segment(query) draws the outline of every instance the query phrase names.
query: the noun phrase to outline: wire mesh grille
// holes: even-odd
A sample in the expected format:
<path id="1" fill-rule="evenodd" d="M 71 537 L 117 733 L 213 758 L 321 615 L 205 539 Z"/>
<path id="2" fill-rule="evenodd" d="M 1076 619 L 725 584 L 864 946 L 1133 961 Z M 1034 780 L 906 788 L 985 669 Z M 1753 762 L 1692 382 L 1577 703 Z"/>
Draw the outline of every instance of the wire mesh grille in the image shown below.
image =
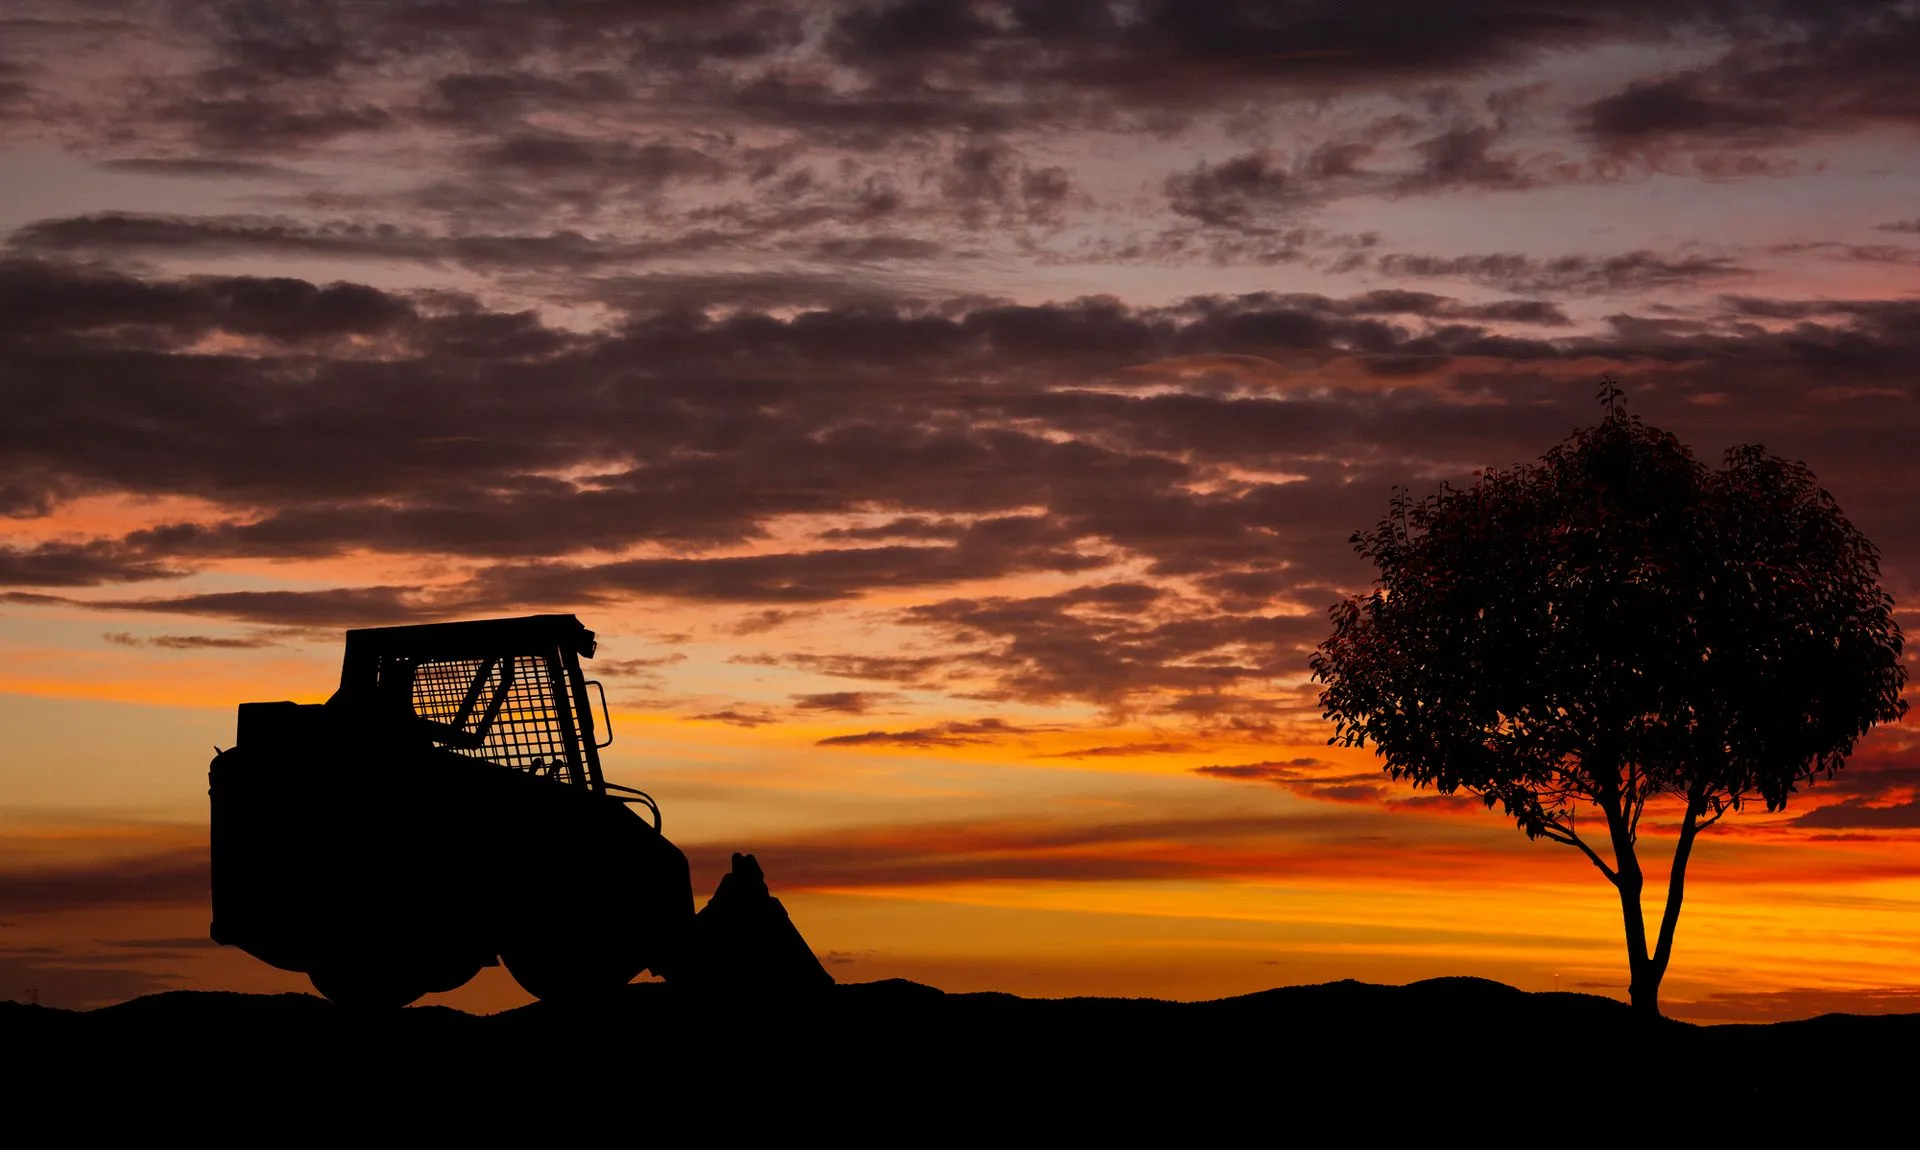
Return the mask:
<path id="1" fill-rule="evenodd" d="M 568 758 L 567 742 L 555 704 L 553 685 L 545 660 L 535 656 L 525 656 L 421 662 L 415 669 L 412 689 L 414 710 L 419 716 L 483 737 L 479 748 L 446 747 L 454 752 L 571 783 L 579 782 Z"/>

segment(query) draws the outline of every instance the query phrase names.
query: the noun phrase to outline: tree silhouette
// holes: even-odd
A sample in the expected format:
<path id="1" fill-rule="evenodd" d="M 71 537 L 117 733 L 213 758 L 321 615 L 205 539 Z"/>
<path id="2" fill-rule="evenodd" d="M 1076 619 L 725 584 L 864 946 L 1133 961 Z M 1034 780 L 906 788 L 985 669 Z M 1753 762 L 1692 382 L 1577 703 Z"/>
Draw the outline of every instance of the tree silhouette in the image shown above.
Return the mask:
<path id="1" fill-rule="evenodd" d="M 1600 391 L 1607 418 L 1574 434 L 1534 464 L 1484 472 L 1469 489 L 1447 488 L 1420 500 L 1397 488 L 1383 520 L 1351 541 L 1379 570 L 1374 591 L 1331 608 L 1333 631 L 1310 661 L 1337 744 L 1375 747 L 1392 777 L 1449 793 L 1462 789 L 1502 808 L 1529 835 L 1578 848 L 1618 888 L 1636 1009 L 1657 1016 L 1659 985 L 1669 964 L 1689 858 L 1698 834 L 1753 798 L 1778 811 L 1799 785 L 1838 770 L 1865 731 L 1904 714 L 1901 632 L 1878 580 L 1877 552 L 1803 466 L 1753 446 L 1733 448 L 1718 471 L 1702 465 L 1676 438 L 1625 414 L 1618 386 L 1608 379 Z M 1637 852 L 1642 817 L 1651 802 L 1677 819 L 1677 839 L 1659 931 L 1650 950 L 1641 901 L 1644 878 Z M 1583 803 L 1599 808 L 1598 825 L 1575 822 Z"/>

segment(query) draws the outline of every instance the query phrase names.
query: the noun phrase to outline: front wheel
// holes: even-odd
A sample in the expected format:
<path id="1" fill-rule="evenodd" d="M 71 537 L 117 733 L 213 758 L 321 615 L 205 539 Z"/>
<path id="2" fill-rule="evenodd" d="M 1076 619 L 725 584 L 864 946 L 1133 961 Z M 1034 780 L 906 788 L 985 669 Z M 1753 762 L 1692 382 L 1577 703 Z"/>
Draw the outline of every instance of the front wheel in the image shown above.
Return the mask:
<path id="1" fill-rule="evenodd" d="M 537 944 L 513 948 L 501 954 L 501 960 L 517 983 L 536 998 L 550 1002 L 574 1002 L 605 997 L 617 992 L 639 974 L 645 964 L 614 947 L 561 947 Z"/>
<path id="2" fill-rule="evenodd" d="M 414 980 L 392 971 L 346 965 L 332 965 L 317 968 L 309 973 L 310 982 L 319 993 L 338 1006 L 354 1011 L 387 1011 L 399 1009 L 411 1003 L 426 993 L 426 989 Z"/>

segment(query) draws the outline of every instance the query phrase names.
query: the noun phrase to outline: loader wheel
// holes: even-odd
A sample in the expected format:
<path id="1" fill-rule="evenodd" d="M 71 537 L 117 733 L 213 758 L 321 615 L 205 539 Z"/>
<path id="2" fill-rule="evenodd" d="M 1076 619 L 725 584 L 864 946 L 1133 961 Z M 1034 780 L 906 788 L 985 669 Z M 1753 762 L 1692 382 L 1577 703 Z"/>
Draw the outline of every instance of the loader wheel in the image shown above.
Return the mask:
<path id="1" fill-rule="evenodd" d="M 609 996 L 617 992 L 639 974 L 643 966 L 605 956 L 531 948 L 527 950 L 502 953 L 501 959 L 510 974 L 523 989 L 542 1001 L 570 1003 Z"/>
<path id="2" fill-rule="evenodd" d="M 356 966 L 339 965 L 316 968 L 309 973 L 309 979 L 317 991 L 336 1005 L 354 1011 L 388 1011 L 402 1008 L 428 992 L 417 980 L 395 972 Z"/>
<path id="3" fill-rule="evenodd" d="M 308 975 L 315 989 L 335 1004 L 352 1010 L 387 1011 L 402 1008 L 426 994 L 456 989 L 477 975 L 480 966 L 469 963 L 442 963 L 432 967 L 383 966 L 364 962 L 332 962 L 316 968 Z"/>

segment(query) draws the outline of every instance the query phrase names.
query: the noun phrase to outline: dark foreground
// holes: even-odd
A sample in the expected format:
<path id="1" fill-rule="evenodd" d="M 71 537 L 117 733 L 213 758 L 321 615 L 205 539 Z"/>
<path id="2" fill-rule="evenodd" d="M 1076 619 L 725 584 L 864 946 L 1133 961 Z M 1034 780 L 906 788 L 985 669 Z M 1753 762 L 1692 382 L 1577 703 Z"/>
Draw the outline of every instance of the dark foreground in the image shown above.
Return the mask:
<path id="1" fill-rule="evenodd" d="M 1513 1139 L 1605 1126 L 1631 1113 L 1668 1115 L 1704 1129 L 1813 1117 L 1830 1132 L 1867 1118 L 1905 1120 L 1920 1082 L 1920 1015 L 1824 1018 L 1771 1025 L 1705 1027 L 1638 1020 L 1613 1000 L 1578 994 L 1531 994 L 1479 979 L 1439 979 L 1398 988 L 1342 981 L 1201 1003 L 1103 999 L 1034 1000 L 999 994 L 952 994 L 902 981 L 838 986 L 809 998 L 760 1001 L 699 999 L 656 984 L 632 986 L 620 998 L 570 1010 L 542 1004 L 484 1017 L 432 1006 L 383 1015 L 354 1015 L 313 996 L 170 992 L 84 1013 L 0 1002 L 0 1041 L 15 1102 L 108 1120 L 191 1112 L 200 1129 L 253 1139 L 373 1122 L 381 1130 L 535 1124 L 549 1134 L 613 1124 L 639 1135 L 670 1132 L 710 1139 L 768 1131 L 796 1141 L 859 1131 L 907 1140 L 1000 1130 L 1019 1142 L 1044 1132 L 1251 1128 L 1365 1140 L 1365 1131 L 1411 1125 L 1500 1130 Z"/>

